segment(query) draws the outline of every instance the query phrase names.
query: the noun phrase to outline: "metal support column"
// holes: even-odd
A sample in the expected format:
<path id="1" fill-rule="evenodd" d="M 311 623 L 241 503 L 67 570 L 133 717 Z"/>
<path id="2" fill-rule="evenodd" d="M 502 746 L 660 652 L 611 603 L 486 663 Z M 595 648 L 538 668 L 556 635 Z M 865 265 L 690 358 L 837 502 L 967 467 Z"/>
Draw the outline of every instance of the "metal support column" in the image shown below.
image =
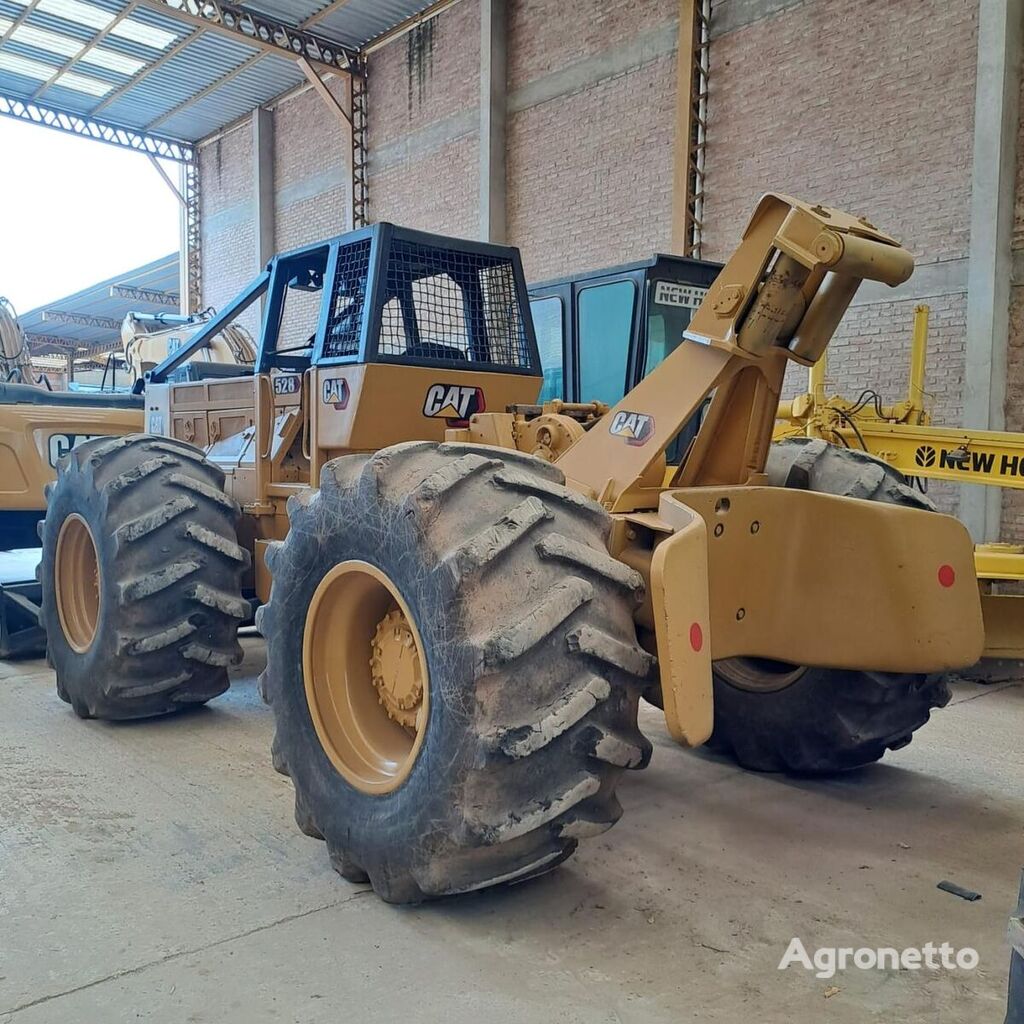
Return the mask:
<path id="1" fill-rule="evenodd" d="M 180 273 L 181 312 L 185 315 L 201 311 L 202 305 L 202 267 L 200 189 L 198 162 L 198 152 L 194 159 L 181 165 L 181 192 L 184 202 L 181 212 Z"/>
<path id="2" fill-rule="evenodd" d="M 480 83 L 479 118 L 479 190 L 480 240 L 502 243 L 506 240 L 506 128 L 507 97 L 507 0 L 481 0 Z"/>
<path id="3" fill-rule="evenodd" d="M 679 0 L 679 33 L 677 51 L 677 84 L 671 241 L 674 252 L 700 259 L 703 236 L 706 132 L 709 72 L 710 16 L 711 0 Z"/>
<path id="4" fill-rule="evenodd" d="M 351 168 L 353 228 L 363 227 L 369 222 L 368 146 L 367 125 L 368 104 L 367 100 L 368 66 L 364 57 L 360 56 L 353 59 L 351 66 L 350 88 L 351 106 Z"/>
<path id="5" fill-rule="evenodd" d="M 977 71 L 970 227 L 963 424 L 966 428 L 1000 430 L 1005 428 L 1005 409 L 1012 239 L 1020 77 L 1020 55 L 1024 0 L 987 0 L 979 6 Z M 1001 515 L 1001 489 L 989 487 L 964 487 L 959 514 L 977 543 L 998 540 Z"/>
<path id="6" fill-rule="evenodd" d="M 273 116 L 269 110 L 258 108 L 252 113 L 255 250 L 255 271 L 260 272 L 275 254 L 275 191 L 273 149 Z"/>

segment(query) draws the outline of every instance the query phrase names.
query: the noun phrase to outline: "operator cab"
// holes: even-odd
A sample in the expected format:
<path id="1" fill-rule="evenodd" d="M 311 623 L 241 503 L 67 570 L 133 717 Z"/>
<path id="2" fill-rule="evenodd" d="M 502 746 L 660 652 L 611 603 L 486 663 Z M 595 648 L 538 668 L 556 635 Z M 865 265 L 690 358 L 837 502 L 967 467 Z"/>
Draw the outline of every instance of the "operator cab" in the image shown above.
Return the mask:
<path id="1" fill-rule="evenodd" d="M 531 285 L 527 290 L 544 373 L 540 402 L 561 399 L 571 402 L 601 401 L 612 407 L 682 343 L 683 332 L 723 265 L 669 254 L 656 254 L 649 259 Z M 696 434 L 709 400 L 681 430 L 666 453 L 669 464 L 678 464 Z"/>
<path id="2" fill-rule="evenodd" d="M 538 376 L 542 375 L 530 317 L 526 316 L 526 295 L 518 252 L 514 248 L 442 237 L 382 223 L 274 257 L 256 280 L 198 334 L 147 375 L 149 384 L 165 383 L 214 334 L 243 314 L 257 300 L 266 297 L 255 373 L 304 372 L 312 367 L 388 363 Z"/>
<path id="3" fill-rule="evenodd" d="M 682 335 L 708 289 L 720 271 L 722 264 L 659 253 L 646 260 L 532 284 L 527 289 L 544 372 L 541 401 L 560 399 L 571 402 L 601 401 L 613 406 L 682 342 Z"/>
<path id="4" fill-rule="evenodd" d="M 276 500 L 318 481 L 321 466 L 338 455 L 370 451 L 408 440 L 444 441 L 447 429 L 465 426 L 473 414 L 536 401 L 543 380 L 519 254 L 515 248 L 437 236 L 382 223 L 276 256 L 244 291 L 145 378 L 146 432 L 173 436 L 198 447 L 225 472 L 227 488 L 251 515 L 272 514 Z M 263 309 L 254 373 L 238 366 L 229 376 L 194 374 L 186 370 L 196 351 L 262 299 Z"/>

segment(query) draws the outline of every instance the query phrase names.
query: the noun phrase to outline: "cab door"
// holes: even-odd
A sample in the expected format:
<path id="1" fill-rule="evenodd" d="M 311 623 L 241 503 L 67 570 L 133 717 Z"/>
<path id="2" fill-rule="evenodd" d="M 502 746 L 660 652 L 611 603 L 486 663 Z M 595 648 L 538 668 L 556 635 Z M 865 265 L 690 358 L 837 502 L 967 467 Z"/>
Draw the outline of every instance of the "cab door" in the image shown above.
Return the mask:
<path id="1" fill-rule="evenodd" d="M 635 356 L 639 324 L 638 309 L 643 275 L 634 271 L 562 281 L 530 288 L 530 304 L 544 375 L 544 383 L 539 401 L 558 399 L 573 402 L 603 401 L 613 405 L 625 394 Z"/>

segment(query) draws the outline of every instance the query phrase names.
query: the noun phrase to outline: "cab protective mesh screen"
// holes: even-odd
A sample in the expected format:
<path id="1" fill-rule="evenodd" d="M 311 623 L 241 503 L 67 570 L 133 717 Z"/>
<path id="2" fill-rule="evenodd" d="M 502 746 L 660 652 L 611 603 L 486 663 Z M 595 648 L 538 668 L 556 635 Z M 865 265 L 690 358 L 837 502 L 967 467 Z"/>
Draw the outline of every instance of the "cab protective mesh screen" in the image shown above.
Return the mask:
<path id="1" fill-rule="evenodd" d="M 388 254 L 378 353 L 383 356 L 483 362 L 524 369 L 530 368 L 530 357 L 512 260 L 497 255 L 469 252 L 394 239 Z"/>
<path id="2" fill-rule="evenodd" d="M 370 239 L 364 239 L 341 247 L 338 256 L 338 264 L 333 285 L 331 312 L 323 355 L 328 358 L 358 355 L 370 258 Z"/>

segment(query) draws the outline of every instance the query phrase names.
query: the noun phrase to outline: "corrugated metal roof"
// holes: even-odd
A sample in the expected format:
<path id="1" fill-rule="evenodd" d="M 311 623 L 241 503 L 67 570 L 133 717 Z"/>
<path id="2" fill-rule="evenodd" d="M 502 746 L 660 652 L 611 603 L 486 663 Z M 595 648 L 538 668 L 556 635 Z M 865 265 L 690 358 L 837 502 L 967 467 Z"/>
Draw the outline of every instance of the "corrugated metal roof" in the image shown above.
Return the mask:
<path id="1" fill-rule="evenodd" d="M 176 297 L 179 290 L 179 256 L 176 253 L 92 285 L 76 293 L 53 301 L 19 316 L 19 321 L 30 341 L 30 346 L 34 351 L 47 346 L 34 342 L 38 338 L 58 339 L 61 343 L 94 350 L 116 349 L 120 347 L 120 324 L 128 312 L 178 312 L 164 302 L 149 302 L 137 295 L 122 298 L 113 292 L 119 287 L 152 291 Z M 60 322 L 52 317 L 55 312 L 103 319 L 116 323 L 118 327 Z"/>
<path id="2" fill-rule="evenodd" d="M 247 40 L 180 20 L 169 10 L 157 10 L 138 0 L 0 0 L 0 95 L 26 103 L 37 103 L 185 142 L 196 142 L 305 81 L 294 61 L 251 45 Z M 359 49 L 432 5 L 426 0 L 251 0 L 242 7 L 352 49 Z"/>

